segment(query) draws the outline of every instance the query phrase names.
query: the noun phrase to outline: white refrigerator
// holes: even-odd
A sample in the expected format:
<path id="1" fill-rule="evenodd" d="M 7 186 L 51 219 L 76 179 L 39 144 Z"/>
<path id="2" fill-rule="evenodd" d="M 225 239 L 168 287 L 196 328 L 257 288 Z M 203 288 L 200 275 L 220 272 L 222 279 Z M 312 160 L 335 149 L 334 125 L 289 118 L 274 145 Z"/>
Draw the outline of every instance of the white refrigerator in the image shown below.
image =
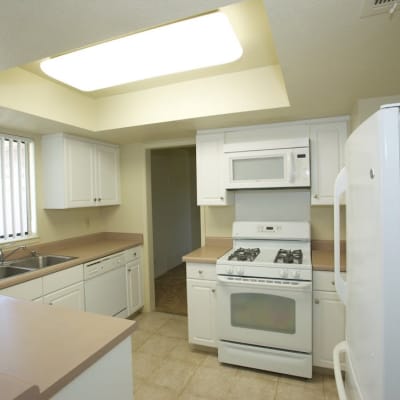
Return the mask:
<path id="1" fill-rule="evenodd" d="M 400 139 L 399 114 L 400 104 L 385 105 L 360 125 L 347 140 L 345 147 L 345 166 L 337 177 L 335 185 L 335 283 L 337 291 L 346 308 L 346 330 L 345 341 L 337 345 L 334 352 L 335 377 L 340 400 L 391 400 L 400 399 Z M 345 282 L 339 271 L 340 255 L 339 246 L 340 234 L 339 199 L 345 194 L 346 216 L 347 273 Z M 339 357 L 345 357 L 345 378 L 343 383 Z"/>

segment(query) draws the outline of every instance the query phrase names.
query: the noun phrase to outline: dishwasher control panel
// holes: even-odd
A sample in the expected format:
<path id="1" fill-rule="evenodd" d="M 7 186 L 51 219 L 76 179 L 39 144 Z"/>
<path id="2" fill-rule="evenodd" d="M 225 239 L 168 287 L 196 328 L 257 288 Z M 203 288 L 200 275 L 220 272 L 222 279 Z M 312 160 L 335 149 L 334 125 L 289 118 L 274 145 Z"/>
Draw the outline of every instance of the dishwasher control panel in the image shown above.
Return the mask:
<path id="1" fill-rule="evenodd" d="M 125 265 L 125 262 L 123 254 L 119 254 L 117 255 L 113 255 L 92 261 L 84 264 L 84 280 L 87 280 L 106 272 L 110 271 L 114 269 Z"/>

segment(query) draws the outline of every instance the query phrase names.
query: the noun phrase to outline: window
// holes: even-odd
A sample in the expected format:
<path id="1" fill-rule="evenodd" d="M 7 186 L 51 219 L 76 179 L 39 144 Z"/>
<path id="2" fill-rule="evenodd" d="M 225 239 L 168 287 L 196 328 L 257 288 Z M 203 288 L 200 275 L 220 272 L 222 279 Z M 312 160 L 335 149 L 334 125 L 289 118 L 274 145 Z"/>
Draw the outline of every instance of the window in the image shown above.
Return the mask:
<path id="1" fill-rule="evenodd" d="M 31 139 L 6 135 L 0 133 L 0 242 L 24 239 L 36 233 L 35 195 L 34 188 L 34 168 L 33 143 Z"/>

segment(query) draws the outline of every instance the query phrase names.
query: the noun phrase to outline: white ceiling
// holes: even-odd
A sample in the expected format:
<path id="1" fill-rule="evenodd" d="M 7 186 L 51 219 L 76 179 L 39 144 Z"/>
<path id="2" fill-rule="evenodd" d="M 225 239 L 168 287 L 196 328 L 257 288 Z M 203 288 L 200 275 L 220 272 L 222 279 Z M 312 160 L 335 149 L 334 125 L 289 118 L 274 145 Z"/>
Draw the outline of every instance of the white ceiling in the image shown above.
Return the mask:
<path id="1" fill-rule="evenodd" d="M 193 135 L 193 129 L 229 126 L 349 114 L 358 98 L 400 95 L 400 54 L 398 40 L 400 36 L 400 11 L 391 17 L 387 14 L 364 18 L 360 17 L 365 0 L 263 0 L 266 7 L 274 45 L 283 73 L 291 107 L 286 108 L 226 115 L 146 126 L 128 128 L 115 132 L 99 132 L 96 136 L 122 142 L 129 141 L 129 136 L 138 140 L 153 140 Z M 69 0 L 38 0 L 30 2 L 19 0 L 3 0 L 0 16 L 0 70 L 26 64 L 46 57 L 153 26 L 205 12 L 235 2 L 204 0 L 200 2 L 181 0 L 115 0 L 111 2 L 106 0 L 87 1 Z M 33 120 L 32 116 L 22 116 L 26 126 L 34 122 L 38 127 L 43 122 L 42 132 L 54 126 L 52 121 Z M 257 46 L 271 46 L 271 36 L 260 35 Z M 243 32 L 249 32 L 249 37 L 257 37 L 255 25 L 250 20 Z M 6 113 L 5 119 L 12 127 L 12 114 Z M 220 73 L 215 70 L 207 70 L 207 74 Z M 186 76 L 177 76 L 171 79 L 182 80 Z M 255 55 L 259 47 L 255 46 L 251 49 Z M 162 80 L 151 84 L 163 84 Z M 272 61 L 264 60 L 264 64 Z"/>

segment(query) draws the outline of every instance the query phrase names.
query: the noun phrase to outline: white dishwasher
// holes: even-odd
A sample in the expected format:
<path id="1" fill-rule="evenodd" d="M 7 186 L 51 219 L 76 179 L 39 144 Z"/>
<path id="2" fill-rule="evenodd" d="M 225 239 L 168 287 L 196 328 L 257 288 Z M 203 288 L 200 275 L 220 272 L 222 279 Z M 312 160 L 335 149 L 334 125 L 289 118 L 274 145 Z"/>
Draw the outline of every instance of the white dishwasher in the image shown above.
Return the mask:
<path id="1" fill-rule="evenodd" d="M 106 257 L 84 264 L 85 311 L 112 316 L 127 317 L 127 300 L 126 285 L 125 264 L 124 253 L 119 254 Z"/>

